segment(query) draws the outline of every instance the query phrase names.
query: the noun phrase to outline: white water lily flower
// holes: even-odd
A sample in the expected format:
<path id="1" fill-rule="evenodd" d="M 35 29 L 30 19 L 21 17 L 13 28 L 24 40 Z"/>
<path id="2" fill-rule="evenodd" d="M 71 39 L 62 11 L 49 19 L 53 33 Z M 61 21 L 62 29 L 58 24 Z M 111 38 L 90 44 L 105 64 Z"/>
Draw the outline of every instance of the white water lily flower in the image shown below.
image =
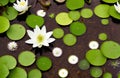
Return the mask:
<path id="1" fill-rule="evenodd" d="M 40 29 L 36 24 L 36 26 L 34 30 L 35 31 L 27 30 L 27 32 L 28 34 L 31 39 L 30 39 L 26 41 L 25 42 L 25 43 L 32 44 L 33 44 L 33 48 L 37 47 L 40 48 L 43 46 L 49 46 L 49 42 L 50 43 L 56 40 L 54 38 L 50 38 L 50 36 L 54 33 L 52 31 L 48 32 L 46 32 L 46 27 L 44 26 Z"/>
<path id="2" fill-rule="evenodd" d="M 117 12 L 120 13 L 120 5 L 118 1 L 116 5 L 115 3 L 114 6 Z"/>
<path id="3" fill-rule="evenodd" d="M 38 16 L 44 17 L 46 14 L 47 13 L 43 10 L 38 10 L 37 13 Z"/>
<path id="4" fill-rule="evenodd" d="M 13 7 L 19 12 L 21 13 L 19 14 L 22 14 L 26 12 L 30 6 L 28 6 L 28 0 L 19 0 L 21 1 L 17 0 L 17 5 L 15 2 Z"/>

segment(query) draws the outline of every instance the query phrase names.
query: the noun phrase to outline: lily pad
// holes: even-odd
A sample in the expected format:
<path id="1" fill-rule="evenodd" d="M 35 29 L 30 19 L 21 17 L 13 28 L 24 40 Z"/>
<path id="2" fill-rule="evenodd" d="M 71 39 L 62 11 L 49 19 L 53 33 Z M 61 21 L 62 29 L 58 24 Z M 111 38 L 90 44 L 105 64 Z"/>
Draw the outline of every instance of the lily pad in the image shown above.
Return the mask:
<path id="1" fill-rule="evenodd" d="M 4 16 L 0 16 L 0 33 L 3 33 L 9 29 L 10 24 L 9 20 L 5 17 Z"/>
<path id="2" fill-rule="evenodd" d="M 6 34 L 7 34 L 8 38 L 12 40 L 19 40 L 23 38 L 26 32 L 25 28 L 23 28 L 25 27 L 20 24 L 14 24 L 12 25 L 11 25 Z"/>
<path id="3" fill-rule="evenodd" d="M 60 12 L 62 13 L 57 14 L 55 19 L 57 23 L 63 26 L 65 26 L 71 24 L 73 20 L 68 16 L 68 13 L 64 12 Z"/>
<path id="4" fill-rule="evenodd" d="M 103 42 L 100 48 L 101 51 L 104 56 L 111 59 L 115 59 L 119 58 L 120 54 L 120 46 L 117 42 L 111 41 L 107 41 Z"/>
<path id="5" fill-rule="evenodd" d="M 15 58 L 16 57 L 14 57 L 10 55 L 5 55 L 0 57 L 0 62 L 6 65 L 8 68 L 10 70 L 15 68 L 17 64 L 17 62 Z"/>
<path id="6" fill-rule="evenodd" d="M 103 78 L 112 78 L 112 74 L 109 72 L 107 72 L 103 74 Z"/>
<path id="7" fill-rule="evenodd" d="M 105 64 L 107 59 L 108 58 L 104 57 L 100 50 L 96 49 L 91 50 L 87 51 L 86 55 L 86 59 L 87 59 L 89 63 L 95 66 L 101 66 Z"/>
<path id="8" fill-rule="evenodd" d="M 71 10 L 74 10 L 79 9 L 83 7 L 84 7 L 85 1 L 83 0 L 66 0 L 66 7 Z"/>
<path id="9" fill-rule="evenodd" d="M 107 18 L 111 15 L 109 15 L 109 10 L 110 6 L 106 4 L 100 4 L 96 6 L 94 10 L 94 12 L 98 17 L 103 18 Z"/>
<path id="10" fill-rule="evenodd" d="M 109 19 L 101 19 L 101 23 L 104 25 L 108 25 L 109 23 Z"/>
<path id="11" fill-rule="evenodd" d="M 7 17 L 9 20 L 13 20 L 17 17 L 18 13 L 13 7 L 7 7 L 5 11 L 3 12 L 3 16 Z"/>
<path id="12" fill-rule="evenodd" d="M 81 16 L 84 18 L 90 18 L 94 15 L 93 14 L 92 10 L 88 8 L 85 8 L 81 10 Z"/>
<path id="13" fill-rule="evenodd" d="M 13 3 L 17 0 L 9 0 L 10 3 Z"/>
<path id="14" fill-rule="evenodd" d="M 25 70 L 23 68 L 18 67 L 14 68 L 14 69 L 10 71 L 10 73 L 7 78 L 17 78 L 15 77 L 20 78 L 27 78 L 27 74 Z"/>
<path id="15" fill-rule="evenodd" d="M 53 31 L 53 36 L 58 39 L 62 38 L 64 35 L 64 30 L 61 28 L 55 28 Z"/>
<path id="16" fill-rule="evenodd" d="M 9 0 L 0 0 L 0 6 L 4 6 L 8 4 L 9 2 Z"/>
<path id="17" fill-rule="evenodd" d="M 78 11 L 70 11 L 68 14 L 71 19 L 75 21 L 79 20 L 80 16 L 80 12 Z"/>
<path id="18" fill-rule="evenodd" d="M 107 34 L 105 33 L 100 33 L 98 36 L 99 39 L 104 41 L 105 40 L 107 39 Z"/>
<path id="19" fill-rule="evenodd" d="M 119 0 L 102 0 L 103 2 L 108 3 L 115 3 Z"/>
<path id="20" fill-rule="evenodd" d="M 120 20 L 120 14 L 116 11 L 114 6 L 111 6 L 109 9 L 109 13 L 111 17 L 112 15 L 112 17 L 117 19 Z"/>
<path id="21" fill-rule="evenodd" d="M 42 78 L 42 74 L 40 70 L 36 69 L 32 69 L 28 74 L 28 78 Z"/>
<path id="22" fill-rule="evenodd" d="M 32 14 L 30 15 L 28 15 L 26 21 L 27 25 L 32 28 L 35 28 L 36 25 L 39 25 L 37 26 L 42 27 L 44 23 L 44 21 L 43 17 Z"/>
<path id="23" fill-rule="evenodd" d="M 78 65 L 81 70 L 86 70 L 90 68 L 90 63 L 85 59 L 84 59 L 80 60 L 80 62 L 78 64 Z"/>

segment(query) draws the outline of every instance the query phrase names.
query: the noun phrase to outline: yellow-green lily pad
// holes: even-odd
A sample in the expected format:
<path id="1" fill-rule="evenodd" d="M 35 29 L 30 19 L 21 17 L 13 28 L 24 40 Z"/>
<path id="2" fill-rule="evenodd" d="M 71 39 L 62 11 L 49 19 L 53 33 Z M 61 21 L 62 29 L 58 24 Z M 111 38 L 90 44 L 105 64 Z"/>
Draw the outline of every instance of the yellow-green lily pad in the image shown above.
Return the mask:
<path id="1" fill-rule="evenodd" d="M 4 6 L 8 4 L 9 2 L 9 0 L 0 0 L 0 6 Z"/>
<path id="2" fill-rule="evenodd" d="M 115 3 L 119 0 L 102 0 L 103 2 L 108 3 Z"/>

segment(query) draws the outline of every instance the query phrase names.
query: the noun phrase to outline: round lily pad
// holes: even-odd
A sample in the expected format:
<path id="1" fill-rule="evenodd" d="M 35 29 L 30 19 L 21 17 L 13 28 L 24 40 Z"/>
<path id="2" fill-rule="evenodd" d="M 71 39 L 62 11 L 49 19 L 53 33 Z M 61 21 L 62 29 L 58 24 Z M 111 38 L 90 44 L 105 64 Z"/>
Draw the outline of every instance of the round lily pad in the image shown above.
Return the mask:
<path id="1" fill-rule="evenodd" d="M 29 66 L 33 64 L 35 61 L 35 54 L 33 52 L 29 51 L 24 51 L 20 53 L 18 57 L 18 61 L 21 65 L 25 66 Z M 27 59 L 26 60 L 26 58 L 27 58 Z"/>
<path id="2" fill-rule="evenodd" d="M 107 18 L 111 15 L 109 15 L 109 10 L 110 6 L 106 4 L 100 4 L 96 6 L 94 10 L 95 13 L 98 17 L 103 18 Z"/>
<path id="3" fill-rule="evenodd" d="M 76 45 L 74 44 L 77 42 L 77 38 L 73 35 L 71 34 L 67 34 L 63 37 L 63 41 L 65 45 L 70 46 Z"/>
<path id="4" fill-rule="evenodd" d="M 111 41 L 107 41 L 103 42 L 100 48 L 101 51 L 104 56 L 111 59 L 115 59 L 119 58 L 120 54 L 120 46 L 117 42 Z"/>
<path id="5" fill-rule="evenodd" d="M 70 26 L 70 32 L 75 35 L 77 36 L 81 36 L 81 35 L 85 34 L 86 30 L 86 27 L 84 23 L 78 22 L 73 22 Z"/>
<path id="6" fill-rule="evenodd" d="M 68 16 L 68 13 L 64 12 L 60 12 L 62 13 L 57 14 L 55 19 L 57 23 L 63 26 L 71 24 L 73 20 Z"/>
<path id="7" fill-rule="evenodd" d="M 9 20 L 5 17 L 4 16 L 0 16 L 0 33 L 3 33 L 9 29 L 10 24 Z"/>
<path id="8" fill-rule="evenodd" d="M 106 40 L 107 38 L 107 34 L 105 33 L 100 33 L 98 38 L 101 40 Z"/>
<path id="9" fill-rule="evenodd" d="M 9 71 L 7 66 L 5 64 L 1 63 L 0 64 L 0 78 L 5 78 L 9 75 Z"/>
<path id="10" fill-rule="evenodd" d="M 112 74 L 109 72 L 107 72 L 103 74 L 103 78 L 112 78 Z"/>
<path id="11" fill-rule="evenodd" d="M 35 28 L 36 25 L 39 25 L 37 26 L 42 27 L 44 23 L 44 21 L 43 17 L 32 14 L 30 15 L 28 15 L 26 21 L 27 25 L 32 28 Z"/>
<path id="12" fill-rule="evenodd" d="M 18 67 L 14 68 L 14 69 L 10 71 L 10 73 L 7 78 L 17 78 L 15 77 L 20 78 L 27 78 L 27 74 L 25 70 L 23 68 Z"/>
<path id="13" fill-rule="evenodd" d="M 0 6 L 4 6 L 8 4 L 9 0 L 0 0 Z"/>
<path id="14" fill-rule="evenodd" d="M 85 8 L 81 10 L 81 16 L 84 18 L 90 18 L 94 15 L 93 14 L 92 10 L 88 8 Z"/>
<path id="15" fill-rule="evenodd" d="M 101 68 L 97 67 L 92 67 L 90 70 L 90 75 L 95 78 L 100 78 L 98 77 L 102 76 L 103 71 L 102 70 Z"/>
<path id="16" fill-rule="evenodd" d="M 112 17 L 117 19 L 120 20 L 120 14 L 116 11 L 114 6 L 110 6 L 109 13 L 111 17 L 112 15 Z"/>
<path id="17" fill-rule="evenodd" d="M 42 78 L 42 74 L 40 70 L 36 69 L 32 69 L 28 74 L 28 78 Z"/>
<path id="18" fill-rule="evenodd" d="M 108 3 L 115 3 L 119 0 L 102 0 L 103 2 Z"/>
<path id="19" fill-rule="evenodd" d="M 71 19 L 75 21 L 79 20 L 80 16 L 80 12 L 78 11 L 70 11 L 68 14 Z"/>
<path id="20" fill-rule="evenodd" d="M 25 27 L 20 24 L 14 24 L 12 25 L 11 25 L 6 34 L 7 34 L 8 38 L 12 40 L 19 40 L 23 38 L 26 32 L 25 28 L 23 28 Z"/>
<path id="21" fill-rule="evenodd" d="M 60 28 L 55 28 L 53 31 L 53 36 L 58 39 L 62 38 L 64 35 L 64 30 Z"/>
<path id="22" fill-rule="evenodd" d="M 45 56 L 42 56 L 38 58 L 36 62 L 37 67 L 41 70 L 43 71 L 47 71 L 48 70 L 52 67 L 52 63 L 51 59 Z"/>
<path id="23" fill-rule="evenodd" d="M 7 7 L 5 11 L 3 12 L 3 16 L 7 17 L 9 20 L 13 20 L 17 17 L 18 13 L 13 7 Z"/>
<path id="24" fill-rule="evenodd" d="M 78 64 L 78 65 L 81 70 L 86 70 L 90 68 L 90 63 L 85 59 L 84 59 L 80 60 L 80 62 Z"/>
<path id="25" fill-rule="evenodd" d="M 17 64 L 17 62 L 15 58 L 16 57 L 14 57 L 10 55 L 5 55 L 1 57 L 0 58 L 0 62 L 6 65 L 8 68 L 10 70 L 15 68 Z"/>
<path id="26" fill-rule="evenodd" d="M 109 23 L 109 19 L 101 19 L 101 23 L 104 25 L 108 25 Z"/>
<path id="27" fill-rule="evenodd" d="M 13 3 L 17 0 L 9 0 L 10 3 Z"/>
<path id="28" fill-rule="evenodd" d="M 96 49 L 91 50 L 87 51 L 86 55 L 86 59 L 87 59 L 89 63 L 95 66 L 101 66 L 105 64 L 107 59 L 108 58 L 104 57 L 100 50 Z"/>
<path id="29" fill-rule="evenodd" d="M 85 1 L 83 0 L 66 0 L 66 7 L 71 10 L 74 10 L 79 9 L 83 7 L 84 7 Z"/>

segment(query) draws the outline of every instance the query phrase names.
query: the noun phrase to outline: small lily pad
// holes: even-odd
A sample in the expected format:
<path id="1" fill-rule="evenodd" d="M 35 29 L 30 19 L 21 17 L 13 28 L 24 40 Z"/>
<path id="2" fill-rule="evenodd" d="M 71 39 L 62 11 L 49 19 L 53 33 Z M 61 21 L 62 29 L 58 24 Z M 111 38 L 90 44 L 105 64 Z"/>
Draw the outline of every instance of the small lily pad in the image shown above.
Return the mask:
<path id="1" fill-rule="evenodd" d="M 106 40 L 107 38 L 107 34 L 105 33 L 100 33 L 98 37 L 100 40 Z"/>
<path id="2" fill-rule="evenodd" d="M 0 6 L 4 6 L 8 4 L 9 2 L 9 0 L 0 0 Z"/>
<path id="3" fill-rule="evenodd" d="M 80 16 L 80 12 L 78 11 L 70 11 L 68 14 L 71 19 L 75 21 L 79 20 Z"/>
<path id="4" fill-rule="evenodd" d="M 21 65 L 25 66 L 29 66 L 33 64 L 35 61 L 35 54 L 33 52 L 29 51 L 24 51 L 20 53 L 18 57 L 18 61 Z M 26 60 L 26 58 L 27 58 L 27 59 Z"/>
<path id="5" fill-rule="evenodd" d="M 10 24 L 9 20 L 5 17 L 4 16 L 0 16 L 0 33 L 3 33 L 9 29 Z"/>
<path id="6" fill-rule="evenodd" d="M 85 8 L 81 10 L 81 16 L 84 18 L 90 18 L 94 15 L 93 14 L 92 10 L 88 8 Z"/>
<path id="7" fill-rule="evenodd" d="M 119 0 L 102 0 L 103 2 L 108 3 L 115 3 Z"/>
<path id="8" fill-rule="evenodd" d="M 86 55 L 86 59 L 87 59 L 89 63 L 95 66 L 101 66 L 105 64 L 107 59 L 108 58 L 104 57 L 100 50 L 96 49 L 91 50 L 87 51 Z"/>
<path id="9" fill-rule="evenodd" d="M 70 32 L 73 34 L 77 36 L 81 36 L 81 35 L 85 34 L 86 30 L 86 25 L 84 23 L 78 22 L 73 22 L 70 26 Z"/>
<path id="10" fill-rule="evenodd" d="M 111 15 L 109 15 L 109 10 L 110 6 L 106 4 L 100 4 L 96 6 L 94 10 L 95 13 L 98 17 L 103 18 L 107 18 Z"/>
<path id="11" fill-rule="evenodd" d="M 58 39 L 62 38 L 64 35 L 64 30 L 60 28 L 55 28 L 53 31 L 53 36 Z"/>
<path id="12" fill-rule="evenodd" d="M 111 17 L 112 15 L 112 17 L 117 19 L 120 20 L 120 14 L 116 11 L 114 6 L 110 6 L 109 13 Z"/>
<path id="13" fill-rule="evenodd" d="M 7 34 L 8 38 L 12 40 L 19 40 L 23 38 L 26 32 L 25 28 L 23 28 L 25 27 L 20 24 L 14 24 L 12 25 L 11 25 L 6 34 Z"/>
<path id="14" fill-rule="evenodd" d="M 112 78 L 112 74 L 109 72 L 107 72 L 103 74 L 103 78 Z"/>
<path id="15" fill-rule="evenodd" d="M 28 78 L 42 78 L 42 74 L 40 70 L 36 69 L 32 69 L 28 74 Z"/>
<path id="16" fill-rule="evenodd" d="M 63 26 L 65 26 L 71 24 L 73 20 L 68 16 L 68 13 L 64 12 L 60 12 L 62 13 L 57 14 L 55 19 L 57 23 Z"/>
<path id="17" fill-rule="evenodd" d="M 5 11 L 3 12 L 3 16 L 7 17 L 9 20 L 13 20 L 17 17 L 18 13 L 13 7 L 7 7 Z"/>
<path id="18" fill-rule="evenodd" d="M 13 3 L 17 0 L 9 0 L 10 3 Z"/>
<path id="19" fill-rule="evenodd" d="M 10 55 L 5 55 L 0 57 L 0 62 L 6 65 L 8 68 L 10 70 L 15 68 L 17 64 L 17 62 L 15 58 L 16 57 L 14 57 Z"/>
<path id="20" fill-rule="evenodd" d="M 27 25 L 32 28 L 35 28 L 36 25 L 39 25 L 37 26 L 42 27 L 44 23 L 44 21 L 43 17 L 32 14 L 30 15 L 28 15 L 26 21 Z"/>
<path id="21" fill-rule="evenodd" d="M 10 73 L 7 78 L 17 78 L 15 77 L 20 78 L 27 78 L 27 73 L 23 68 L 17 67 L 15 68 L 14 69 L 10 71 Z"/>
<path id="22" fill-rule="evenodd" d="M 79 9 L 83 7 L 84 7 L 85 1 L 83 0 L 66 0 L 66 7 L 71 10 L 74 10 Z"/>
<path id="23" fill-rule="evenodd" d="M 108 25 L 109 23 L 109 19 L 101 19 L 101 23 L 104 25 Z"/>
<path id="24" fill-rule="evenodd" d="M 104 56 L 111 59 L 115 59 L 119 58 L 120 54 L 120 46 L 117 42 L 111 41 L 107 41 L 103 42 L 100 48 L 101 51 Z"/>
<path id="25" fill-rule="evenodd" d="M 90 68 L 90 63 L 85 59 L 84 59 L 80 60 L 80 62 L 78 64 L 78 65 L 81 70 L 86 70 Z"/>

